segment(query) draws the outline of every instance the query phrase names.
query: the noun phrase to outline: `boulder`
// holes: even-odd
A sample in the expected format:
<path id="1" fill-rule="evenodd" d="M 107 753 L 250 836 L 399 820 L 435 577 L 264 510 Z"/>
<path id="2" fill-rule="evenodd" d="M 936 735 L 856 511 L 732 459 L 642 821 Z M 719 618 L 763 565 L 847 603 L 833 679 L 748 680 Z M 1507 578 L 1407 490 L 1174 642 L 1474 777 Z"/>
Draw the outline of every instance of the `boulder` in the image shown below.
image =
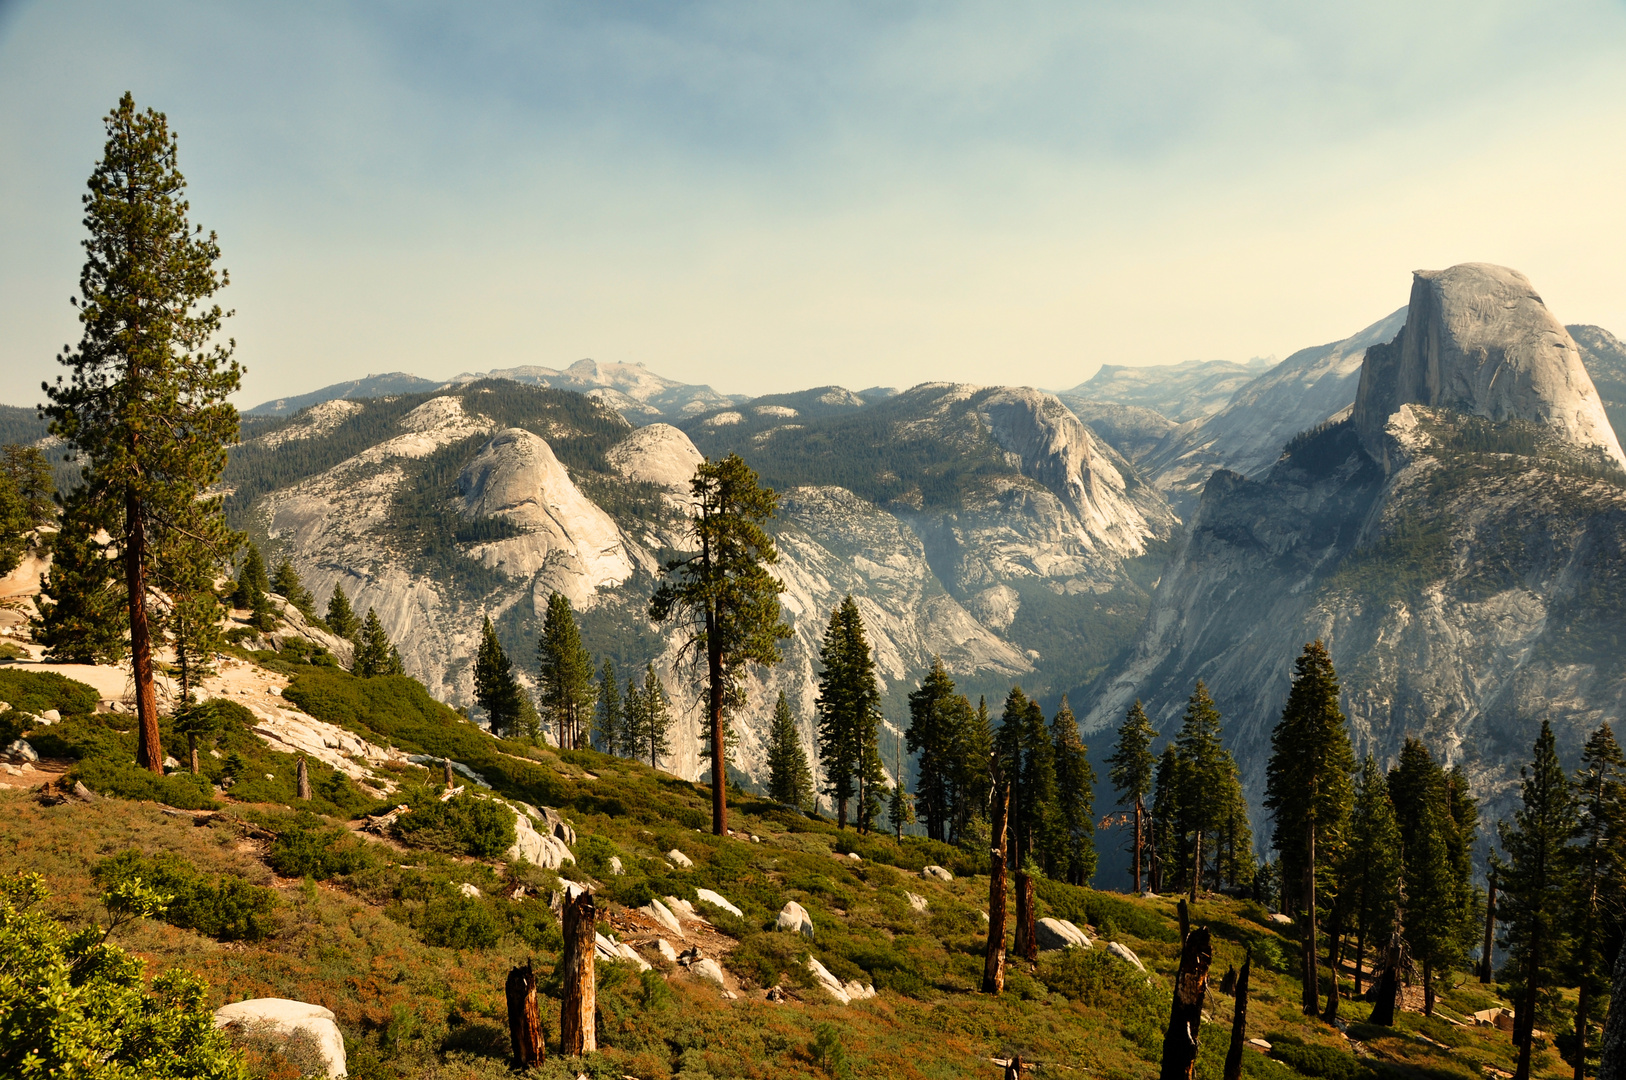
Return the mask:
<path id="1" fill-rule="evenodd" d="M 688 900 L 672 896 L 668 896 L 663 899 L 669 909 L 680 918 L 684 918 L 694 921 L 705 922 Z"/>
<path id="2" fill-rule="evenodd" d="M 851 1003 L 851 996 L 843 984 L 826 968 L 816 958 L 809 956 L 807 965 L 815 980 L 816 984 L 827 992 L 838 1002 L 845 1005 Z"/>
<path id="3" fill-rule="evenodd" d="M 1037 921 L 1036 934 L 1040 951 L 1052 951 L 1072 947 L 1091 948 L 1091 940 L 1074 924 L 1066 920 L 1051 918 L 1042 918 Z"/>
<path id="4" fill-rule="evenodd" d="M 624 874 L 624 867 L 622 862 L 618 856 L 611 856 L 608 862 L 609 871 L 612 876 L 620 876 Z"/>
<path id="5" fill-rule="evenodd" d="M 321 1006 L 287 999 L 265 998 L 241 1001 L 223 1006 L 214 1013 L 214 1027 L 260 1034 L 274 1031 L 286 1037 L 302 1031 L 316 1044 L 329 1079 L 347 1076 L 347 1063 L 343 1038 L 336 1023 L 334 1013 Z"/>
<path id="6" fill-rule="evenodd" d="M 470 883 L 464 882 L 459 887 L 459 891 L 461 895 L 471 898 L 477 898 L 482 895 L 478 887 Z"/>
<path id="7" fill-rule="evenodd" d="M 715 960 L 708 958 L 702 958 L 691 963 L 688 968 L 691 973 L 714 982 L 720 986 L 724 986 L 726 981 L 722 969 Z"/>
<path id="8" fill-rule="evenodd" d="M 814 925 L 809 914 L 803 906 L 794 901 L 787 901 L 777 918 L 776 929 L 799 933 L 811 939 L 814 935 Z"/>
<path id="9" fill-rule="evenodd" d="M 877 993 L 872 985 L 865 985 L 856 980 L 852 980 L 843 985 L 845 990 L 851 1000 L 863 1000 L 875 997 Z"/>
<path id="10" fill-rule="evenodd" d="M 922 877 L 933 878 L 945 882 L 953 881 L 954 875 L 944 867 L 934 865 L 927 865 L 921 872 Z"/>
<path id="11" fill-rule="evenodd" d="M 1291 917 L 1281 913 L 1273 913 L 1268 916 L 1270 922 L 1281 925 L 1292 925 L 1293 921 Z"/>
<path id="12" fill-rule="evenodd" d="M 651 970 L 651 965 L 630 945 L 624 942 L 616 944 L 616 949 L 622 958 L 636 965 L 640 971 Z"/>
<path id="13" fill-rule="evenodd" d="M 39 760 L 39 755 L 27 741 L 19 738 L 6 746 L 4 752 L 4 756 L 14 761 L 21 762 L 34 763 Z"/>
<path id="14" fill-rule="evenodd" d="M 664 960 L 670 963 L 677 963 L 678 955 L 675 949 L 669 942 L 664 939 L 657 939 L 656 944 L 657 951 Z"/>
<path id="15" fill-rule="evenodd" d="M 578 841 L 575 831 L 553 808 L 541 807 L 540 813 L 547 826 L 546 831 L 567 845 L 573 845 Z"/>
<path id="16" fill-rule="evenodd" d="M 1106 947 L 1110 954 L 1130 964 L 1142 972 L 1146 970 L 1143 964 L 1134 952 L 1122 944 L 1115 942 L 1109 942 Z"/>
<path id="17" fill-rule="evenodd" d="M 926 899 L 918 894 L 906 891 L 905 895 L 911 908 L 917 912 L 923 913 L 927 911 L 928 907 L 928 903 Z"/>
<path id="18" fill-rule="evenodd" d="M 621 956 L 616 943 L 607 938 L 604 934 L 595 932 L 595 955 L 597 959 L 612 962 L 620 960 Z"/>
<path id="19" fill-rule="evenodd" d="M 60 722 L 62 718 L 59 710 L 55 709 L 46 709 L 40 715 L 40 719 L 48 725 Z"/>
<path id="20" fill-rule="evenodd" d="M 700 901 L 726 911 L 738 918 L 744 918 L 743 911 L 718 893 L 709 889 L 696 889 L 697 896 Z"/>
<path id="21" fill-rule="evenodd" d="M 682 869 L 692 868 L 693 864 L 692 860 L 681 851 L 675 848 L 666 853 L 666 859 L 672 863 L 675 867 Z"/>
<path id="22" fill-rule="evenodd" d="M 162 766 L 165 772 L 178 771 L 181 767 L 181 763 L 172 756 L 166 756 L 163 761 Z"/>
<path id="23" fill-rule="evenodd" d="M 1500 1030 L 1511 1032 L 1513 1028 L 1514 1015 L 1510 1009 L 1495 1007 L 1473 1013 L 1471 1017 L 1478 1025 L 1493 1026 Z"/>
<path id="24" fill-rule="evenodd" d="M 649 903 L 637 910 L 655 921 L 662 928 L 669 931 L 680 938 L 685 937 L 684 932 L 678 919 L 668 907 L 659 900 L 652 898 Z"/>
<path id="25" fill-rule="evenodd" d="M 528 815 L 516 810 L 515 815 L 516 840 L 505 855 L 510 861 L 525 860 L 541 868 L 557 870 L 567 862 L 575 863 L 574 857 L 565 843 L 555 835 L 541 833 L 533 825 Z"/>

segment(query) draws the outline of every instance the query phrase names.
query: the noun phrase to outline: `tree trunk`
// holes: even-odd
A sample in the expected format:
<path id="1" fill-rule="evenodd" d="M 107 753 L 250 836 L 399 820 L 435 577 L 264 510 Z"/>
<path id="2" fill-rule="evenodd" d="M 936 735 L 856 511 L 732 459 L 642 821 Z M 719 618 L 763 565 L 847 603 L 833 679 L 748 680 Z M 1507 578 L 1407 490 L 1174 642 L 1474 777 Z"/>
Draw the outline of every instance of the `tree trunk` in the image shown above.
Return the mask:
<path id="1" fill-rule="evenodd" d="M 1316 950 L 1315 842 L 1314 820 L 1306 824 L 1306 866 L 1303 887 L 1304 898 L 1302 958 L 1302 1007 L 1305 1015 L 1316 1016 L 1320 1007 Z"/>
<path id="2" fill-rule="evenodd" d="M 1393 1026 L 1397 1003 L 1401 992 L 1400 977 L 1402 942 L 1400 931 L 1396 929 L 1384 953 L 1384 965 L 1377 982 L 1376 998 L 1369 1022 L 1375 1025 L 1387 1027 Z"/>
<path id="3" fill-rule="evenodd" d="M 1488 877 L 1488 883 L 1485 926 L 1479 975 L 1479 981 L 1483 984 L 1494 984 L 1493 952 L 1497 890 L 1495 869 L 1492 869 Z"/>
<path id="4" fill-rule="evenodd" d="M 1004 1073 L 1004 1080 L 1020 1080 L 1028 1072 L 1023 1062 L 1020 1054 L 1015 1054 L 1007 1063 Z"/>
<path id="5" fill-rule="evenodd" d="M 1134 890 L 1137 895 L 1142 894 L 1142 865 L 1143 843 L 1143 809 L 1141 799 L 1137 798 L 1134 810 L 1135 814 L 1134 823 L 1134 864 L 1133 868 L 1134 884 Z"/>
<path id="6" fill-rule="evenodd" d="M 1423 1016 L 1432 1017 L 1434 1002 L 1433 972 L 1431 961 L 1425 960 L 1422 966 L 1423 974 L 1424 1003 Z"/>
<path id="7" fill-rule="evenodd" d="M 1524 973 L 1522 1013 L 1515 1025 L 1515 1038 L 1518 1042 L 1520 1050 L 1514 1080 L 1529 1080 L 1533 1042 L 1534 1011 L 1537 1003 L 1539 987 L 1537 978 L 1540 968 L 1541 942 L 1538 935 L 1532 942 Z"/>
<path id="8" fill-rule="evenodd" d="M 1009 789 L 1002 785 L 998 785 L 996 781 L 991 859 L 988 935 L 985 952 L 985 965 L 982 987 L 982 992 L 997 995 L 1002 993 L 1004 977 L 1006 902 L 1005 894 L 1006 878 L 1005 858 L 1008 834 Z"/>
<path id="9" fill-rule="evenodd" d="M 1174 987 L 1170 1017 L 1163 1043 L 1160 1080 L 1190 1080 L 1198 1055 L 1198 1041 L 1209 966 L 1212 960 L 1212 945 L 1209 931 L 1205 926 L 1186 935 Z"/>
<path id="10" fill-rule="evenodd" d="M 564 975 L 561 996 L 561 1054 L 570 1057 L 596 1052 L 596 994 L 594 964 L 596 911 L 592 894 L 584 890 L 564 904 L 563 931 L 564 943 L 560 961 Z"/>
<path id="11" fill-rule="evenodd" d="M 1194 856 L 1192 879 L 1190 883 L 1189 896 L 1190 901 L 1195 902 L 1200 885 L 1203 860 L 1203 831 L 1199 828 L 1195 833 Z"/>
<path id="12" fill-rule="evenodd" d="M 536 977 L 529 960 L 525 966 L 512 968 L 506 982 L 507 1007 L 514 1065 L 517 1069 L 524 1070 L 542 1062 L 545 1057 L 545 1048 L 536 996 Z"/>
<path id="13" fill-rule="evenodd" d="M 298 760 L 296 781 L 297 787 L 297 798 L 308 801 L 311 797 L 311 790 L 307 762 L 302 755 Z"/>
<path id="14" fill-rule="evenodd" d="M 189 732 L 188 737 L 190 764 L 190 773 L 195 776 L 199 775 L 200 770 L 199 765 L 199 759 L 195 734 Z"/>
<path id="15" fill-rule="evenodd" d="M 1586 1072 L 1586 1061 L 1588 1018 L 1590 1003 L 1589 986 L 1584 978 L 1579 988 L 1575 1021 L 1575 1031 L 1577 1039 L 1577 1057 L 1574 1069 L 1574 1080 L 1585 1080 Z"/>
<path id="16" fill-rule="evenodd" d="M 1356 997 L 1360 997 L 1363 992 L 1363 963 L 1365 951 L 1365 929 L 1364 919 L 1358 924 L 1356 940 L 1354 980 L 1354 992 Z"/>
<path id="17" fill-rule="evenodd" d="M 1600 1040 L 1600 1058 L 1595 1080 L 1626 1080 L 1626 945 L 1623 946 L 1616 959 L 1612 976 L 1610 1004 L 1606 1015 Z"/>
<path id="18" fill-rule="evenodd" d="M 1015 874 L 1016 917 L 1017 921 L 1015 948 L 1016 953 L 1031 963 L 1037 962 L 1036 917 L 1034 901 L 1034 886 L 1031 876 L 1019 866 Z"/>
<path id="19" fill-rule="evenodd" d="M 713 835 L 725 836 L 727 831 L 725 732 L 723 712 L 724 678 L 723 660 L 715 613 L 707 609 L 708 710 L 712 756 L 712 787 Z"/>
<path id="20" fill-rule="evenodd" d="M 448 757 L 443 760 L 443 776 L 444 786 L 449 790 L 454 786 L 455 780 L 453 768 Z"/>
<path id="21" fill-rule="evenodd" d="M 1328 958 L 1332 976 L 1327 998 L 1327 1003 L 1321 1017 L 1327 1024 L 1335 1024 L 1337 1016 L 1339 1000 L 1338 974 L 1339 970 L 1339 955 L 1342 937 L 1342 906 L 1335 906 L 1329 931 Z"/>
<path id="22" fill-rule="evenodd" d="M 1245 960 L 1237 980 L 1235 992 L 1235 1002 L 1231 1038 L 1224 1067 L 1222 1080 L 1240 1080 L 1242 1065 L 1242 1056 L 1246 1037 L 1245 1033 L 1248 1001 L 1248 989 L 1251 961 L 1250 957 Z"/>
<path id="23" fill-rule="evenodd" d="M 137 765 L 159 775 L 163 772 L 163 754 L 160 741 L 158 709 L 154 684 L 151 634 L 146 606 L 144 561 L 147 547 L 141 498 L 132 491 L 126 499 L 125 556 L 125 572 L 128 595 L 131 636 L 132 671 L 138 716 Z"/>

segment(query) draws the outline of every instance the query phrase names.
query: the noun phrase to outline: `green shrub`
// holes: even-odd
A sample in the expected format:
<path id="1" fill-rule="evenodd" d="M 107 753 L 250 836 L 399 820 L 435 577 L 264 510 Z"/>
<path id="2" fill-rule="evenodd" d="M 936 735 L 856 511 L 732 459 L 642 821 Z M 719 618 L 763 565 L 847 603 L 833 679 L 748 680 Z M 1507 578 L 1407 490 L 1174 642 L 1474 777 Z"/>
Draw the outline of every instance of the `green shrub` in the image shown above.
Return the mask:
<path id="1" fill-rule="evenodd" d="M 1373 1073 L 1367 1066 L 1347 1052 L 1331 1047 L 1305 1044 L 1299 1037 L 1281 1033 L 1270 1033 L 1265 1039 L 1272 1044 L 1270 1055 L 1304 1076 L 1317 1077 L 1327 1080 L 1369 1080 Z"/>
<path id="2" fill-rule="evenodd" d="M 1293 966 L 1283 952 L 1279 939 L 1273 935 L 1260 935 L 1253 938 L 1249 946 L 1249 954 L 1255 964 L 1279 974 L 1287 974 Z"/>
<path id="3" fill-rule="evenodd" d="M 126 799 L 155 801 L 178 809 L 217 809 L 219 804 L 214 800 L 212 787 L 207 778 L 186 773 L 178 773 L 162 776 L 128 763 L 98 758 L 85 758 L 67 774 L 100 794 Z"/>
<path id="4" fill-rule="evenodd" d="M 54 672 L 34 671 L 9 667 L 0 667 L 0 699 L 20 711 L 37 715 L 54 708 L 64 717 L 94 714 L 100 699 L 99 692 L 86 684 Z"/>
<path id="5" fill-rule="evenodd" d="M 397 839 L 410 845 L 451 854 L 465 854 L 483 858 L 500 858 L 516 841 L 514 814 L 506 805 L 494 800 L 463 794 L 443 802 L 433 798 L 420 800 L 396 820 L 394 828 Z"/>
<path id="6" fill-rule="evenodd" d="M 780 984 L 782 977 L 794 985 L 811 986 L 811 976 L 805 965 L 810 951 L 804 938 L 799 934 L 771 931 L 751 934 L 743 938 L 728 957 L 729 969 L 753 979 L 759 986 L 768 987 Z"/>
<path id="7" fill-rule="evenodd" d="M 351 835 L 344 828 L 323 826 L 314 815 L 301 814 L 278 831 L 270 849 L 267 860 L 272 869 L 281 876 L 298 878 L 307 877 L 319 880 L 355 873 L 373 865 L 377 861 L 364 842 Z"/>
<path id="8" fill-rule="evenodd" d="M 1112 956 L 1103 948 L 1067 948 L 1041 958 L 1038 975 L 1041 981 L 1053 991 L 1092 1008 L 1103 1008 L 1117 1004 L 1134 991 L 1137 972 L 1129 965 Z M 1143 975 L 1139 985 L 1144 985 Z"/>
<path id="9" fill-rule="evenodd" d="M 427 945 L 451 948 L 487 948 L 497 945 L 503 929 L 483 899 L 448 893 L 433 898 L 410 916 L 409 922 Z"/>
<path id="10" fill-rule="evenodd" d="M 1158 914 L 1119 896 L 1072 885 L 1053 879 L 1038 877 L 1034 879 L 1036 895 L 1048 906 L 1052 915 L 1082 925 L 1088 924 L 1099 927 L 1108 922 L 1124 933 L 1144 941 L 1175 942 L 1178 938 L 1178 932 L 1167 919 Z"/>
<path id="11" fill-rule="evenodd" d="M 835 1024 L 829 1022 L 820 1025 L 808 1047 L 808 1052 L 814 1064 L 827 1075 L 833 1078 L 844 1078 L 850 1076 L 840 1030 Z"/>
<path id="12" fill-rule="evenodd" d="M 211 880 L 181 856 L 167 853 L 146 857 L 133 848 L 103 860 L 91 871 L 96 881 L 106 889 L 135 880 L 172 897 L 162 917 L 171 925 L 194 930 L 222 941 L 244 940 L 257 941 L 269 935 L 269 918 L 277 903 L 272 890 L 250 884 L 237 877 L 223 875 Z"/>

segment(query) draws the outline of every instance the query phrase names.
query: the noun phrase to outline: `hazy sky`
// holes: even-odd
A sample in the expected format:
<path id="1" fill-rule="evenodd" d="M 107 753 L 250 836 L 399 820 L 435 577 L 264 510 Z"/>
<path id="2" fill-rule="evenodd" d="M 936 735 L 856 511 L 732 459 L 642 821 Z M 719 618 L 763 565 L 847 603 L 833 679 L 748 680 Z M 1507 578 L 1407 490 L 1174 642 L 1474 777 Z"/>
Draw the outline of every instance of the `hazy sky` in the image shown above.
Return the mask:
<path id="1" fill-rule="evenodd" d="M 1070 387 L 1100 366 L 1275 355 L 1349 334 L 1405 302 L 1411 270 L 1485 259 L 1524 270 L 1562 320 L 1626 328 L 1626 9 L 1619 3 L 1017 3 L 377 4 L 0 2 L 0 401 L 33 405 L 59 346 L 78 335 L 67 300 L 78 280 L 81 190 L 105 138 L 99 121 L 126 88 L 177 128 L 196 221 L 220 232 L 248 404 L 372 372 L 404 370 L 431 377 L 522 363 L 562 366 L 582 357 L 628 362 L 725 391 L 761 393 L 835 382 L 855 388 L 941 379 Z"/>

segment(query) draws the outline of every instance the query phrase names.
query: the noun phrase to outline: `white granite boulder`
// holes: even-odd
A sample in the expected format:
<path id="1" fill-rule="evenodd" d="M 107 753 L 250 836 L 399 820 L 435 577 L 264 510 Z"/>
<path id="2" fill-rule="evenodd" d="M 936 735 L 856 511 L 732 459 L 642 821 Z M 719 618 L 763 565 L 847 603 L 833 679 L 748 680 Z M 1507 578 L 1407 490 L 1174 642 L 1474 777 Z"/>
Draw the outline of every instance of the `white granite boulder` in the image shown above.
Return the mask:
<path id="1" fill-rule="evenodd" d="M 691 963 L 688 968 L 691 973 L 714 982 L 721 987 L 726 985 L 725 979 L 722 969 L 715 960 L 708 958 L 702 958 Z"/>
<path id="2" fill-rule="evenodd" d="M 567 862 L 574 864 L 575 858 L 564 842 L 555 835 L 539 832 L 525 813 L 515 810 L 516 840 L 505 855 L 511 861 L 525 860 L 540 868 L 557 870 Z"/>
<path id="3" fill-rule="evenodd" d="M 652 898 L 648 904 L 637 910 L 652 919 L 664 929 L 669 931 L 680 938 L 685 936 L 680 922 L 670 909 L 658 899 Z"/>
<path id="4" fill-rule="evenodd" d="M 700 888 L 696 890 L 698 900 L 728 912 L 739 918 L 744 918 L 743 911 L 718 893 L 709 889 Z"/>
<path id="5" fill-rule="evenodd" d="M 786 930 L 804 935 L 810 938 L 814 937 L 814 925 L 809 914 L 803 906 L 794 901 L 787 901 L 778 916 L 776 926 L 777 930 Z"/>
<path id="6" fill-rule="evenodd" d="M 1053 951 L 1071 947 L 1090 948 L 1092 943 L 1088 937 L 1074 924 L 1066 920 L 1051 918 L 1038 919 L 1036 926 L 1036 936 L 1041 951 Z"/>
<path id="7" fill-rule="evenodd" d="M 914 893 L 906 891 L 905 896 L 912 910 L 921 913 L 928 911 L 928 901 L 924 897 Z"/>
<path id="8" fill-rule="evenodd" d="M 1127 947 L 1117 942 L 1109 942 L 1106 947 L 1109 953 L 1143 972 L 1147 969 L 1135 953 Z"/>
<path id="9" fill-rule="evenodd" d="M 272 1030 L 287 1038 L 300 1031 L 314 1041 L 323 1061 L 327 1077 L 336 1079 L 347 1075 L 347 1063 L 343 1038 L 337 1026 L 334 1013 L 323 1006 L 286 999 L 266 998 L 245 1000 L 223 1006 L 214 1013 L 214 1027 L 261 1034 Z"/>
<path id="10" fill-rule="evenodd" d="M 692 868 L 693 864 L 692 860 L 680 850 L 674 848 L 666 854 L 665 858 L 676 867 L 682 869 Z"/>
<path id="11" fill-rule="evenodd" d="M 943 867 L 935 865 L 930 865 L 923 868 L 921 872 L 922 877 L 933 878 L 945 882 L 949 882 L 954 879 L 954 875 L 950 871 Z"/>

